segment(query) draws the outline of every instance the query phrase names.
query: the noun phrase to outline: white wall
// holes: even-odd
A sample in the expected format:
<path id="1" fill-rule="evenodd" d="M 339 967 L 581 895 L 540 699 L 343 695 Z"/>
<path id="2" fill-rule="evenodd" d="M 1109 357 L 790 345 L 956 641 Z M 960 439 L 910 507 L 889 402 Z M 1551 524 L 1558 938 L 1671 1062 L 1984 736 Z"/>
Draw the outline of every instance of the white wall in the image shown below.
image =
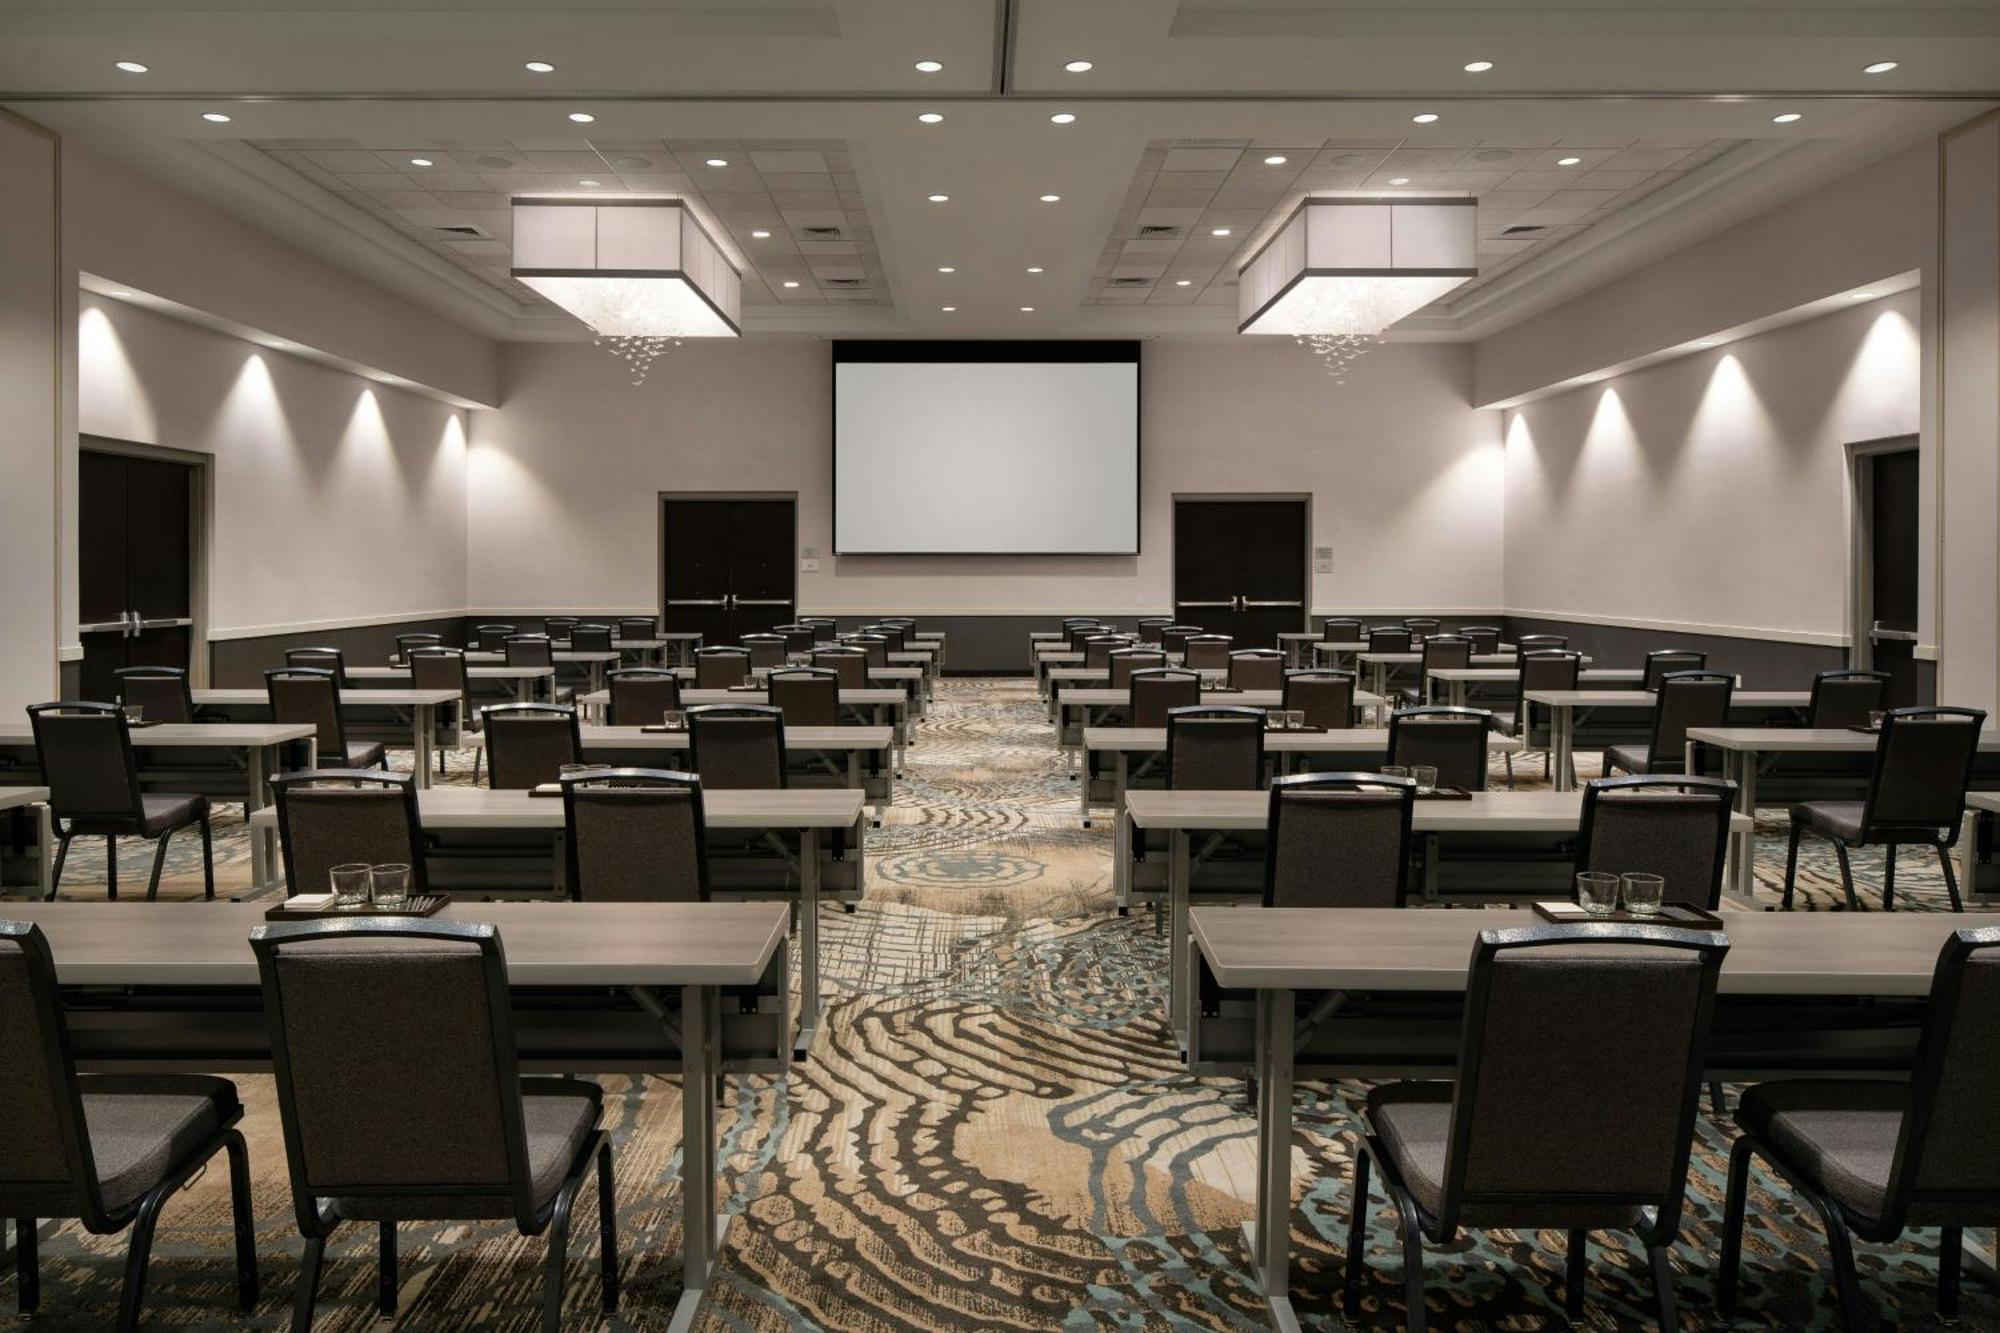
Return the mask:
<path id="1" fill-rule="evenodd" d="M 446 405 L 120 302 L 84 295 L 79 302 L 79 427 L 81 434 L 178 449 L 211 456 L 213 503 L 208 596 L 211 635 L 230 638 L 317 622 L 399 618 L 456 613 L 465 600 L 465 413 Z"/>
<path id="2" fill-rule="evenodd" d="M 60 253 L 56 219 L 57 147 L 54 139 L 0 112 L 0 477 L 0 557 L 7 571 L 0 581 L 0 715 L 19 721 L 23 706 L 55 697 L 58 595 L 59 364 L 62 342 Z"/>
<path id="3" fill-rule="evenodd" d="M 1469 410 L 1470 349 L 1456 345 L 1393 345 L 1373 350 L 1342 386 L 1333 384 L 1310 353 L 1286 340 L 1255 345 L 1146 343 L 1142 365 L 1142 553 L 1136 557 L 829 558 L 830 350 L 823 342 L 688 343 L 667 355 L 644 386 L 633 387 L 613 358 L 589 346 L 521 344 L 503 348 L 504 409 L 474 412 L 468 481 L 470 605 L 476 609 L 652 610 L 657 602 L 657 494 L 668 491 L 785 491 L 799 494 L 799 545 L 820 551 L 820 572 L 799 575 L 803 611 L 1027 612 L 1163 610 L 1171 603 L 1171 497 L 1177 492 L 1313 492 L 1313 544 L 1335 547 L 1335 573 L 1315 577 L 1314 603 L 1323 609 L 1496 609 L 1502 592 L 1499 414 Z"/>
<path id="4" fill-rule="evenodd" d="M 1516 613 L 1627 624 L 1636 620 L 1810 642 L 1841 643 L 1848 631 L 1849 490 L 1845 444 L 1919 433 L 1922 392 L 1920 293 L 1909 291 L 1544 399 L 1506 414 L 1506 597 Z"/>

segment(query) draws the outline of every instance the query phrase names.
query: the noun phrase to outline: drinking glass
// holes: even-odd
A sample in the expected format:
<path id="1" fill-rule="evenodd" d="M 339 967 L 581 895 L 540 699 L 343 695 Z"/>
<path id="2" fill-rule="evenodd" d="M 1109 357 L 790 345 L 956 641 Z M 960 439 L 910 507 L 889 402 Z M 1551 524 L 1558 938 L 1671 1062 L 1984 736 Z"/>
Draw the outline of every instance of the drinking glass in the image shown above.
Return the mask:
<path id="1" fill-rule="evenodd" d="M 677 732 L 686 730 L 687 722 L 685 711 L 676 709 L 669 709 L 662 714 L 662 723 L 664 728 L 669 731 Z"/>
<path id="2" fill-rule="evenodd" d="M 144 706 L 139 704 L 124 704 L 122 710 L 129 725 L 138 725 L 144 722 Z"/>
<path id="3" fill-rule="evenodd" d="M 1592 915 L 1610 915 L 1616 911 L 1619 903 L 1620 881 L 1619 876 L 1606 872 L 1580 872 L 1575 875 L 1576 895 L 1579 905 Z"/>
<path id="4" fill-rule="evenodd" d="M 388 910 L 401 910 L 409 901 L 410 865 L 400 863 L 386 863 L 373 866 L 370 873 L 372 904 L 377 908 Z"/>
<path id="5" fill-rule="evenodd" d="M 588 772 L 593 769 L 596 765 L 578 762 L 558 764 L 558 770 L 560 778 L 570 778 L 576 775 Z"/>
<path id="6" fill-rule="evenodd" d="M 753 672 L 744 677 L 741 683 L 742 687 L 746 689 L 756 689 L 759 684 L 759 677 Z"/>
<path id="7" fill-rule="evenodd" d="M 1410 776 L 1408 767 L 1399 765 L 1383 765 L 1378 770 L 1381 775 L 1394 778 L 1406 778 Z"/>
<path id="8" fill-rule="evenodd" d="M 1664 879 L 1660 875 L 1641 873 L 1627 873 L 1622 876 L 1622 891 L 1627 910 L 1638 916 L 1652 916 L 1658 914 L 1662 908 L 1664 892 Z"/>
<path id="9" fill-rule="evenodd" d="M 1423 765 L 1411 766 L 1410 775 L 1416 783 L 1418 795 L 1428 795 L 1435 791 L 1438 771 L 1435 766 Z"/>
<path id="10" fill-rule="evenodd" d="M 337 909 L 354 910 L 365 908 L 369 903 L 371 868 L 367 863 L 343 863 L 329 869 L 329 887 L 334 896 L 333 904 Z"/>
<path id="11" fill-rule="evenodd" d="M 1878 730 L 1884 725 L 1886 714 L 1884 710 L 1871 710 L 1868 715 L 1870 728 Z"/>

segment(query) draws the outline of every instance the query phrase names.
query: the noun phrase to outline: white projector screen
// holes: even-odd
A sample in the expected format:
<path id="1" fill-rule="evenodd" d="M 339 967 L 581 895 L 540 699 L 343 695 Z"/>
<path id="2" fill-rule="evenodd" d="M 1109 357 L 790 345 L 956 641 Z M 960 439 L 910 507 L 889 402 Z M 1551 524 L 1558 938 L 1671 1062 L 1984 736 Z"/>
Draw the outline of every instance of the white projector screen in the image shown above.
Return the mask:
<path id="1" fill-rule="evenodd" d="M 837 344 L 834 363 L 834 550 L 836 554 L 945 555 L 1135 554 L 1138 550 L 1139 414 L 1136 343 L 941 343 Z"/>

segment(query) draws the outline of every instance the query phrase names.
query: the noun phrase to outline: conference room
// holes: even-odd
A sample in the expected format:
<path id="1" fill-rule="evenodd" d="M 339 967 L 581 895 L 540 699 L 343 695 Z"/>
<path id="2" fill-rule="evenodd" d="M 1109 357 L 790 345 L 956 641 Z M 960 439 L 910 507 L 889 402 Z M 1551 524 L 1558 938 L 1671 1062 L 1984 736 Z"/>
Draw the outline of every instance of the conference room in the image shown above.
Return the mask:
<path id="1" fill-rule="evenodd" d="M 2000 7 L 1654 0 L 863 0 L 410 4 L 0 6 L 0 550 L 0 1306 L 51 1329 L 1302 1330 L 2000 1327 L 2000 720 Z"/>

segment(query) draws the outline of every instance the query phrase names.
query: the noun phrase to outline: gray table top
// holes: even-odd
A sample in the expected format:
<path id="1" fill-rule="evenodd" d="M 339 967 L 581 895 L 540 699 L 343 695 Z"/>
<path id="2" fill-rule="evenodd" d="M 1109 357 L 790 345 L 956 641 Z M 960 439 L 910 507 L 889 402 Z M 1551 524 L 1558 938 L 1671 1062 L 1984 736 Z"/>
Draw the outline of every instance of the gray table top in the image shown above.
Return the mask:
<path id="1" fill-rule="evenodd" d="M 433 705 L 458 701 L 460 692 L 453 689 L 371 688 L 364 690 L 352 690 L 342 694 L 342 707 L 363 706 L 379 707 Z M 195 705 L 236 706 L 268 705 L 269 698 L 266 690 L 251 688 L 203 688 L 190 691 Z"/>
<path id="2" fill-rule="evenodd" d="M 1966 797 L 1966 805 L 1968 809 L 1987 811 L 2000 812 L 2000 792 L 1969 792 Z"/>
<path id="3" fill-rule="evenodd" d="M 1357 660 L 1365 664 L 1399 665 L 1416 665 L 1422 663 L 1423 655 L 1420 651 L 1398 652 L 1372 652 L 1363 650 L 1357 653 Z M 1472 654 L 1470 664 L 1477 667 L 1506 667 L 1518 665 L 1518 658 L 1512 651 L 1487 654 Z M 1587 657 L 1582 660 L 1587 664 L 1591 660 Z"/>
<path id="4" fill-rule="evenodd" d="M 456 903 L 442 912 L 443 919 L 492 923 L 500 929 L 510 982 L 518 985 L 754 985 L 787 934 L 789 906 L 783 902 L 643 903 L 563 903 Z M 61 983 L 76 985 L 258 985 L 257 967 L 247 939 L 261 925 L 268 903 L 7 903 L 6 916 L 40 923 L 49 939 Z"/>
<path id="5" fill-rule="evenodd" d="M 1282 705 L 1282 690 L 1245 690 L 1238 692 L 1204 690 L 1201 695 L 1202 705 L 1278 708 Z M 1067 706 L 1117 707 L 1129 705 L 1130 689 L 1094 688 L 1072 688 L 1061 689 L 1058 697 L 1061 704 Z M 1355 690 L 1353 703 L 1358 706 L 1374 706 L 1384 702 L 1382 696 L 1366 690 Z"/>
<path id="6" fill-rule="evenodd" d="M 551 659 L 558 663 L 610 663 L 620 660 L 621 654 L 617 651 L 590 651 L 552 650 Z M 505 664 L 505 652 L 484 651 L 473 649 L 465 652 L 464 656 L 468 664 Z"/>
<path id="7" fill-rule="evenodd" d="M 1461 668 L 1431 668 L 1426 673 L 1430 678 L 1445 681 L 1484 682 L 1489 681 L 1511 681 L 1520 678 L 1520 669 L 1516 666 L 1497 667 L 1484 666 Z M 1585 681 L 1611 683 L 1638 683 L 1644 679 L 1643 668 L 1587 668 L 1579 671 L 1578 680 Z"/>
<path id="8" fill-rule="evenodd" d="M 1841 728 L 1724 727 L 1689 728 L 1688 738 L 1722 749 L 1763 753 L 1780 752 L 1867 753 L 1876 750 L 1880 736 Z M 1983 752 L 2000 751 L 2000 730 L 1990 729 L 1981 732 L 1978 749 Z"/>
<path id="9" fill-rule="evenodd" d="M 1588 690 L 1532 690 L 1524 692 L 1524 697 L 1534 702 L 1555 706 L 1652 708 L 1658 696 L 1652 691 L 1592 689 Z M 1731 696 L 1731 707 L 1805 708 L 1810 704 L 1810 692 L 1803 690 L 1734 690 Z"/>
<path id="10" fill-rule="evenodd" d="M 510 666 L 500 665 L 467 665 L 467 675 L 473 679 L 523 679 L 548 677 L 553 674 L 553 667 Z M 352 680 L 384 680 L 389 679 L 408 680 L 411 670 L 405 666 L 349 666 L 344 673 Z"/>
<path id="11" fill-rule="evenodd" d="M 777 790 L 704 790 L 703 798 L 704 823 L 710 828 L 841 829 L 851 827 L 860 819 L 866 798 L 862 792 L 849 788 L 800 788 Z M 536 796 L 524 791 L 458 787 L 434 787 L 417 792 L 420 821 L 425 827 L 439 829 L 547 829 L 565 826 L 564 801 L 558 797 Z M 265 808 L 252 815 L 251 826 L 260 828 L 275 825 L 275 808 Z"/>
<path id="12" fill-rule="evenodd" d="M 1388 731 L 1382 727 L 1290 732 L 1271 730 L 1265 732 L 1266 751 L 1384 753 L 1388 744 Z M 1083 730 L 1083 744 L 1087 750 L 1161 752 L 1166 748 L 1166 728 L 1090 727 Z M 1522 740 L 1489 732 L 1487 742 L 1489 753 L 1522 749 Z"/>
<path id="13" fill-rule="evenodd" d="M 48 788 L 37 786 L 0 786 L 0 809 L 13 809 L 46 801 L 50 794 Z"/>
<path id="14" fill-rule="evenodd" d="M 763 690 L 707 689 L 683 688 L 679 694 L 684 705 L 722 704 L 741 702 L 763 702 L 768 694 Z M 893 705 L 907 702 L 907 692 L 900 688 L 843 688 L 839 692 L 840 703 L 854 705 Z M 589 706 L 609 706 L 611 693 L 608 688 L 588 692 L 578 696 L 577 703 Z"/>
<path id="15" fill-rule="evenodd" d="M 1451 992 L 1464 988 L 1473 943 L 1482 929 L 1531 927 L 1542 923 L 1539 917 L 1518 912 L 1414 909 L 1288 909 L 1200 906 L 1190 913 L 1194 938 L 1224 987 Z M 1719 979 L 1724 993 L 1788 995 L 1927 995 L 1940 948 L 1955 928 L 2000 927 L 2000 915 L 1897 913 L 1785 913 L 1727 912 L 1724 919 L 1731 946 Z"/>
<path id="16" fill-rule="evenodd" d="M 887 726 L 851 726 L 813 727 L 797 726 L 785 728 L 786 749 L 794 751 L 886 750 L 893 745 L 894 730 Z M 689 742 L 688 733 L 647 731 L 635 726 L 584 726 L 579 729 L 584 749 L 658 749 L 685 750 Z M 464 743 L 474 746 L 485 745 L 485 734 L 481 732 L 465 736 Z"/>
<path id="17" fill-rule="evenodd" d="M 1564 833 L 1576 830 L 1581 818 L 1582 792 L 1489 791 L 1473 793 L 1470 800 L 1416 800 L 1412 824 L 1416 832 L 1499 831 L 1530 833 Z M 1135 826 L 1150 829 L 1252 830 L 1267 827 L 1270 802 L 1269 791 L 1171 791 L 1133 790 L 1126 794 L 1126 811 Z M 1732 815 L 1733 832 L 1748 832 L 1753 826 L 1748 816 Z"/>
<path id="18" fill-rule="evenodd" d="M 925 673 L 921 666 L 869 667 L 870 679 L 909 681 L 922 679 Z M 687 666 L 673 668 L 679 679 L 687 681 L 696 679 L 696 668 Z M 754 667 L 751 674 L 762 676 L 773 670 L 794 669 L 788 666 L 783 668 Z"/>
<path id="19" fill-rule="evenodd" d="M 131 728 L 130 734 L 135 747 L 168 746 L 187 748 L 229 748 L 266 747 L 314 736 L 316 730 L 311 724 L 255 722 L 235 723 L 218 722 L 214 723 L 162 723 Z M 0 724 L 0 745 L 34 745 L 31 725 L 23 722 Z"/>

